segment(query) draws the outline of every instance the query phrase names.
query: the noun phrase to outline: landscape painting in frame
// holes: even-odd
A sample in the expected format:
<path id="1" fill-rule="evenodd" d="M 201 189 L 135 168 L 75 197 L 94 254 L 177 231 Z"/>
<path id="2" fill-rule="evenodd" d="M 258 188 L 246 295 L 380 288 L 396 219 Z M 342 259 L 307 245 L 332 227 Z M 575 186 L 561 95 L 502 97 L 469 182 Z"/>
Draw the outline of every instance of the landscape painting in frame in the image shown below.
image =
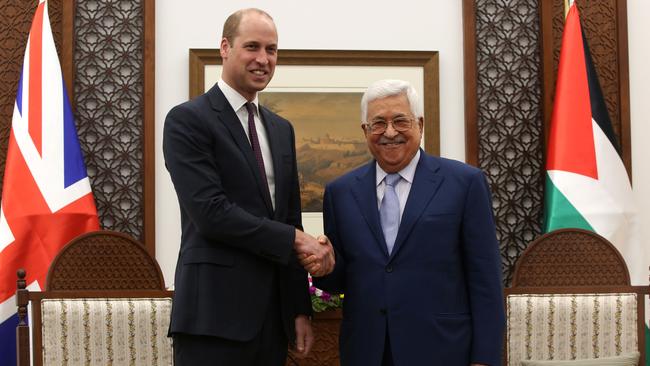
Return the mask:
<path id="1" fill-rule="evenodd" d="M 302 206 L 302 212 L 321 212 L 324 189 L 327 183 L 349 171 L 371 160 L 361 126 L 360 108 L 361 92 L 261 92 L 259 103 L 292 122 L 296 135 L 296 147 Z"/>

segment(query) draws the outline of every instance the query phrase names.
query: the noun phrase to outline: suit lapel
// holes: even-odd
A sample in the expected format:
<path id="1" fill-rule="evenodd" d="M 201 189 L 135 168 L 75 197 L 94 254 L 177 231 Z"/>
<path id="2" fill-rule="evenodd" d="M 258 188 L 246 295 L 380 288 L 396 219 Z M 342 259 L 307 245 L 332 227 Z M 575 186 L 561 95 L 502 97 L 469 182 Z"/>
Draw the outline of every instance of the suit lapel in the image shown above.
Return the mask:
<path id="1" fill-rule="evenodd" d="M 352 187 L 352 193 L 360 210 L 372 233 L 384 254 L 388 257 L 388 252 L 385 243 L 385 241 L 381 227 L 377 202 L 376 183 L 376 167 L 374 160 L 366 166 L 365 172 L 362 172 L 356 177 L 359 182 Z"/>
<path id="2" fill-rule="evenodd" d="M 255 177 L 259 192 L 262 196 L 270 216 L 273 217 L 273 211 L 270 199 L 265 191 L 266 184 L 263 184 L 261 176 L 254 153 L 253 154 L 252 148 L 239 119 L 222 92 L 216 83 L 208 92 L 209 99 L 213 108 L 217 113 L 219 119 L 226 127 L 229 131 L 235 142 L 244 156 L 252 172 Z"/>
<path id="3" fill-rule="evenodd" d="M 445 178 L 435 173 L 440 168 L 438 163 L 434 158 L 427 156 L 422 150 L 420 160 L 418 163 L 412 185 L 402 217 L 391 258 L 394 257 L 407 238 L 413 227 L 422 214 L 424 210 L 434 196 L 444 179 Z"/>

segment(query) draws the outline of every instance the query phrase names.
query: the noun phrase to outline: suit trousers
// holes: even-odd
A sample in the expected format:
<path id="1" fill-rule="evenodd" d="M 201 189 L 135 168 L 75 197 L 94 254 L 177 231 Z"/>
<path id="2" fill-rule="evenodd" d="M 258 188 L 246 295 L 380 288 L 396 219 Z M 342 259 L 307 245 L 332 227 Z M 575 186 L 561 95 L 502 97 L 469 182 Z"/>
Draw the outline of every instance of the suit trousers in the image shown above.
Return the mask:
<path id="1" fill-rule="evenodd" d="M 382 362 L 382 366 L 394 366 L 394 363 L 391 349 L 390 340 L 388 329 L 386 329 L 386 335 L 385 339 L 383 357 Z"/>
<path id="2" fill-rule="evenodd" d="M 259 334 L 250 341 L 243 342 L 225 339 L 219 337 L 179 333 L 173 334 L 174 362 L 175 366 L 194 366 L 198 365 L 215 366 L 282 366 L 286 363 L 288 344 L 288 340 L 282 325 L 280 308 L 279 291 L 276 280 L 274 283 L 274 289 L 265 320 Z"/>

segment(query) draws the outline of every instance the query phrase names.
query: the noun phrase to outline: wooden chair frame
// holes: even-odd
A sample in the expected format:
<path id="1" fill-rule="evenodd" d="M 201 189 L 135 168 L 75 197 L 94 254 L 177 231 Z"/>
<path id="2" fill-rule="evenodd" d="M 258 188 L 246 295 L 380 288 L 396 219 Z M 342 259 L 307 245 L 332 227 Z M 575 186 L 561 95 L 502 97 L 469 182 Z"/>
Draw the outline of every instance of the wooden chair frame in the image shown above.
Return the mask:
<path id="1" fill-rule="evenodd" d="M 140 298 L 172 298 L 173 292 L 165 289 L 162 273 L 156 261 L 149 255 L 144 246 L 128 236 L 120 233 L 108 231 L 98 231 L 82 235 L 74 239 L 61 250 L 50 266 L 44 291 L 30 291 L 26 289 L 25 271 L 21 269 L 17 274 L 17 302 L 19 323 L 16 329 L 17 343 L 17 366 L 30 366 L 30 350 L 29 327 L 27 321 L 27 305 L 32 302 L 32 339 L 34 354 L 33 360 L 35 366 L 43 366 L 41 320 L 41 301 L 45 299 L 89 299 L 104 298 L 117 299 Z M 127 253 L 119 256 L 108 256 L 109 260 L 91 268 L 91 264 L 85 262 L 83 257 L 76 257 L 81 252 L 87 252 L 87 248 L 102 248 L 102 253 Z M 75 281 L 74 274 L 84 273 L 88 270 L 111 275 L 94 281 Z M 116 276 L 121 281 L 112 281 Z"/>
<path id="2" fill-rule="evenodd" d="M 608 241 L 599 235 L 592 232 L 580 229 L 561 229 L 541 236 L 531 243 L 519 259 L 515 268 L 512 285 L 504 290 L 506 302 L 509 295 L 522 294 L 590 294 L 635 293 L 637 300 L 637 326 L 638 350 L 640 354 L 639 365 L 645 365 L 645 306 L 646 296 L 650 293 L 649 286 L 631 286 L 628 269 L 623 258 L 615 247 Z M 543 274 L 536 272 L 536 267 L 541 268 L 542 264 L 559 258 L 560 263 L 556 263 L 557 267 L 565 269 L 559 273 L 572 273 L 568 278 L 562 278 L 547 271 Z M 595 268 L 588 271 L 578 268 L 570 268 L 577 256 L 583 256 L 587 254 L 588 260 Z M 561 250 L 556 245 L 575 245 L 579 247 L 553 258 L 545 257 L 551 253 L 556 253 Z M 504 365 L 508 366 L 508 340 L 506 335 L 506 340 L 504 348 Z M 587 252 L 594 248 L 598 251 L 590 256 Z M 565 239 L 577 239 L 578 243 L 568 241 L 564 242 Z M 607 272 L 598 268 L 602 263 Z M 612 264 L 616 264 L 616 270 L 611 270 Z"/>

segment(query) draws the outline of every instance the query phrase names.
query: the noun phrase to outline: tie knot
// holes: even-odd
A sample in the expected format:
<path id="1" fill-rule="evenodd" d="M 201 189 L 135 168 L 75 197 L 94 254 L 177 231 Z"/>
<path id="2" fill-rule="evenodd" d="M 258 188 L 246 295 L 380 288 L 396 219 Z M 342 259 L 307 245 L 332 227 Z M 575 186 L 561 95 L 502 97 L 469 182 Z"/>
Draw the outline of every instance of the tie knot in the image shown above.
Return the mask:
<path id="1" fill-rule="evenodd" d="M 254 115 L 255 107 L 255 106 L 252 102 L 249 102 L 245 103 L 246 108 L 249 115 Z"/>
<path id="2" fill-rule="evenodd" d="M 401 176 L 397 173 L 392 173 L 394 174 L 389 174 L 385 177 L 385 181 L 386 185 L 394 187 L 397 182 L 401 179 Z"/>

